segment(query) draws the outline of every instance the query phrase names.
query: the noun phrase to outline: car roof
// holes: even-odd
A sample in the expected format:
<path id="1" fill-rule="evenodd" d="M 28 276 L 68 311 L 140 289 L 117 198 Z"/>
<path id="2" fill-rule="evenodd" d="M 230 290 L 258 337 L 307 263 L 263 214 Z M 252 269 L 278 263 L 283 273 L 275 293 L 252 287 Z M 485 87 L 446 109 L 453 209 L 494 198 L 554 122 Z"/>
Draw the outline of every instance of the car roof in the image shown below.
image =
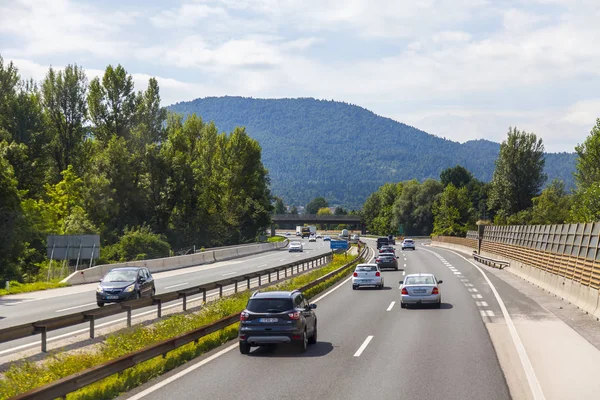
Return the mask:
<path id="1" fill-rule="evenodd" d="M 138 271 L 146 268 L 144 267 L 118 267 L 110 270 L 109 272 L 117 270 L 121 270 L 119 271 L 125 270 Z"/>
<path id="2" fill-rule="evenodd" d="M 431 273 L 418 273 L 414 274 L 409 274 L 405 276 L 405 279 L 411 277 L 419 277 L 430 276 L 435 278 L 435 275 Z"/>
<path id="3" fill-rule="evenodd" d="M 255 292 L 251 297 L 251 299 L 262 298 L 290 298 L 297 293 L 302 293 L 298 290 L 293 290 L 295 291 L 277 291 Z"/>

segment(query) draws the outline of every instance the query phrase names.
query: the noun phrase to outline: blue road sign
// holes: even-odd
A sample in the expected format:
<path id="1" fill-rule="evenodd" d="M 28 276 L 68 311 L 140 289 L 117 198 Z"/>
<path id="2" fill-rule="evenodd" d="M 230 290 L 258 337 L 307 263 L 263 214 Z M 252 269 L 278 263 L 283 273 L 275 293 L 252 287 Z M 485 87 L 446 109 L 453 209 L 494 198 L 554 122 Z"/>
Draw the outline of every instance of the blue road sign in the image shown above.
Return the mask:
<path id="1" fill-rule="evenodd" d="M 330 248 L 331 250 L 342 249 L 347 249 L 348 247 L 348 241 L 342 240 L 333 240 L 331 241 L 330 242 Z"/>

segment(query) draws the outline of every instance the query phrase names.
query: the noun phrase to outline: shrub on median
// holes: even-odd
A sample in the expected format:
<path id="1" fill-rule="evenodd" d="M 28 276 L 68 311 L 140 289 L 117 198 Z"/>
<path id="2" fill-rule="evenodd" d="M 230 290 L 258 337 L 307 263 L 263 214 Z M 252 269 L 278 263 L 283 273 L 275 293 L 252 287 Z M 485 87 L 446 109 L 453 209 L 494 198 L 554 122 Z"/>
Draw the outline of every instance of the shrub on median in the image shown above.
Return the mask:
<path id="1" fill-rule="evenodd" d="M 199 313 L 174 315 L 166 318 L 152 326 L 132 328 L 120 333 L 109 335 L 97 351 L 89 353 L 67 354 L 57 354 L 40 364 L 25 362 L 12 365 L 0 381 L 0 399 L 6 399 L 93 366 L 116 358 L 166 339 L 179 335 L 243 310 L 250 295 L 249 290 L 209 303 Z M 201 338 L 197 343 L 190 343 L 171 352 L 164 357 L 156 357 L 118 374 L 112 376 L 68 395 L 67 399 L 110 399 L 174 368 L 232 339 L 237 337 L 237 324 Z M 292 290 L 307 284 L 351 261 L 342 255 L 336 255 L 330 264 L 268 288 L 267 290 Z M 351 267 L 304 293 L 309 298 L 331 286 L 347 274 Z"/>
<path id="2" fill-rule="evenodd" d="M 66 283 L 62 283 L 58 280 L 52 280 L 54 281 L 45 282 L 21 283 L 17 281 L 10 281 L 9 290 L 4 289 L 0 289 L 0 296 L 11 294 L 15 294 L 24 293 L 42 290 L 57 288 L 68 286 Z"/>

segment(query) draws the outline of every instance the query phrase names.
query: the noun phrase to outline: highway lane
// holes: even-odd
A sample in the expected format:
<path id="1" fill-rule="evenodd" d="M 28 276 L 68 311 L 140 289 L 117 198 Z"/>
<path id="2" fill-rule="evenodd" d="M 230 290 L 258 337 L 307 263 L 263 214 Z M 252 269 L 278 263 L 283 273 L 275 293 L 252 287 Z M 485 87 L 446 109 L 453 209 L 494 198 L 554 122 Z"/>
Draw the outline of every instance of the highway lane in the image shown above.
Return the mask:
<path id="1" fill-rule="evenodd" d="M 308 398 L 321 399 L 387 399 L 410 398 L 445 399 L 509 399 L 510 394 L 480 312 L 462 274 L 456 274 L 435 254 L 419 247 L 416 252 L 399 252 L 401 265 L 407 264 L 405 273 L 432 272 L 445 281 L 442 287 L 443 305 L 441 309 L 430 308 L 400 309 L 398 281 L 403 278 L 403 271 L 385 271 L 385 290 L 365 289 L 353 291 L 349 280 L 318 302 L 319 342 L 302 355 L 287 347 L 253 349 L 251 356 L 241 356 L 234 341 L 220 349 L 229 351 L 194 370 L 186 366 L 168 375 L 181 374 L 178 380 L 164 376 L 121 398 L 168 399 L 172 398 L 195 399 L 200 392 L 205 398 L 224 399 L 244 399 L 251 398 L 274 399 Z M 468 266 L 455 261 L 456 268 L 467 270 Z"/>
<path id="2" fill-rule="evenodd" d="M 328 243 L 320 241 L 311 243 L 304 239 L 305 252 L 299 253 L 289 253 L 286 249 L 271 251 L 266 253 L 220 262 L 154 274 L 158 294 L 170 291 L 179 290 L 236 275 L 253 272 L 275 266 L 280 265 L 330 252 Z M 39 292 L 4 297 L 0 299 L 0 328 L 21 324 L 81 311 L 97 308 L 95 300 L 95 292 L 97 283 Z M 29 345 L 37 344 L 41 338 L 37 336 L 0 344 L 0 356 L 25 348 Z M 48 338 L 65 337 L 76 331 L 80 331 L 88 327 L 88 323 L 53 331 L 48 333 Z M 125 314 L 100 319 L 99 323 L 109 324 L 113 321 L 122 321 Z M 148 314 L 155 312 L 155 306 L 134 311 L 133 315 Z M 190 301 L 200 296 L 190 297 Z"/>

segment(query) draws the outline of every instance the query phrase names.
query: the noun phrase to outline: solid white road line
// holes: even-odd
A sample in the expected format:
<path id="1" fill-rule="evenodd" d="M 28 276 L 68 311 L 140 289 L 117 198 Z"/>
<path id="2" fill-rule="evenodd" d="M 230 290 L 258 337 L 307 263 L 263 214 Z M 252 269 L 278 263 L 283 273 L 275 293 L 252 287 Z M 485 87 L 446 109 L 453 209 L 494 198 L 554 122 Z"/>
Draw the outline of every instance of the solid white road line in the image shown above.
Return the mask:
<path id="1" fill-rule="evenodd" d="M 96 303 L 90 303 L 88 304 L 87 304 L 71 307 L 63 309 L 57 310 L 55 311 L 58 313 L 75 309 L 80 308 L 87 307 L 92 305 L 96 305 Z"/>
<path id="2" fill-rule="evenodd" d="M 395 301 L 392 301 L 388 307 L 386 311 L 391 311 L 394 305 L 395 305 Z"/>
<path id="3" fill-rule="evenodd" d="M 477 301 L 476 304 L 479 307 L 488 307 L 488 303 L 484 301 Z"/>
<path id="4" fill-rule="evenodd" d="M 197 363 L 158 383 L 148 388 L 133 396 L 128 398 L 128 400 L 137 400 L 142 398 L 149 394 L 153 393 L 157 390 L 170 384 L 180 378 L 199 368 L 217 358 L 238 347 L 238 343 L 232 345 Z"/>
<path id="5" fill-rule="evenodd" d="M 356 352 L 355 351 L 354 357 L 358 357 L 361 355 L 368 345 L 373 338 L 372 334 L 365 339 L 365 340 Z"/>
<path id="6" fill-rule="evenodd" d="M 233 272 L 226 273 L 221 276 L 227 276 L 232 275 L 237 273 L 237 271 L 233 271 Z"/>
<path id="7" fill-rule="evenodd" d="M 320 296 L 311 302 L 311 303 L 315 303 L 319 301 L 333 292 L 345 284 L 352 279 L 352 276 L 350 276 L 350 277 L 343 281 L 339 284 L 329 291 Z"/>
<path id="8" fill-rule="evenodd" d="M 505 320 L 525 373 L 533 396 L 534 400 L 543 400 L 545 397 L 525 348 L 522 342 L 511 317 L 503 301 L 495 287 L 486 274 L 478 265 L 461 255 L 451 250 L 447 250 L 457 255 L 475 267 L 482 275 L 490 287 L 499 305 Z"/>
<path id="9" fill-rule="evenodd" d="M 183 286 L 188 284 L 188 282 L 183 283 L 170 286 L 165 287 L 164 290 L 169 289 L 177 287 Z"/>

